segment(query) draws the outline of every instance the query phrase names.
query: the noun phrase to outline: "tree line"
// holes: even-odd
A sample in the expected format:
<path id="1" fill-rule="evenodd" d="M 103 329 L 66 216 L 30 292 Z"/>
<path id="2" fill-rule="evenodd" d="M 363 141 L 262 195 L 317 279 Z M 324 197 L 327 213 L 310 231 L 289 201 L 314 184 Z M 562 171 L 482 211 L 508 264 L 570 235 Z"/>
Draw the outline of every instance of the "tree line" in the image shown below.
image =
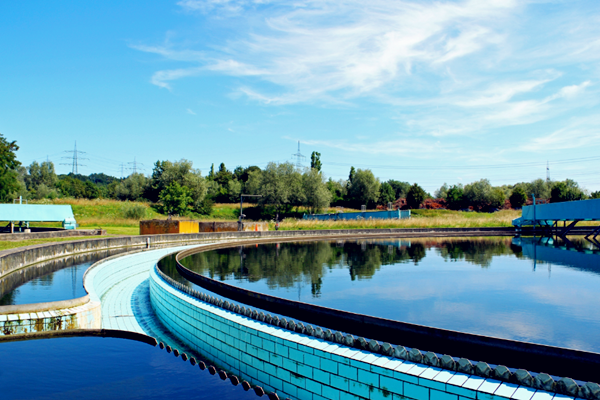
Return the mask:
<path id="1" fill-rule="evenodd" d="M 262 217 L 288 216 L 302 208 L 311 213 L 317 213 L 331 206 L 337 206 L 358 209 L 363 205 L 370 209 L 392 203 L 401 208 L 416 209 L 420 207 L 446 208 L 458 210 L 468 209 L 488 211 L 507 207 L 520 208 L 532 194 L 538 199 L 546 199 L 552 202 L 600 198 L 600 192 L 588 193 L 572 180 L 555 182 L 538 179 L 533 181 L 495 187 L 486 179 L 467 184 L 443 185 L 431 195 L 417 184 L 392 179 L 382 183 L 371 170 L 350 168 L 347 180 L 326 179 L 322 171 L 321 153 L 312 152 L 310 167 L 301 169 L 290 163 L 269 163 L 262 169 L 257 166 L 237 167 L 230 172 L 222 162 L 216 171 L 213 165 L 205 177 L 189 160 L 169 161 L 155 161 L 151 176 L 135 173 L 121 179 L 101 173 L 86 175 L 74 174 L 56 175 L 53 162 L 32 162 L 28 167 L 22 166 L 15 156 L 18 147 L 15 141 L 9 142 L 0 133 L 0 200 L 7 203 L 20 196 L 26 199 L 50 199 L 62 197 L 94 199 L 103 198 L 127 201 L 147 201 L 155 204 L 158 211 L 170 215 L 184 215 L 190 213 L 210 215 L 214 203 L 238 203 L 242 194 L 257 195 L 256 201 Z"/>

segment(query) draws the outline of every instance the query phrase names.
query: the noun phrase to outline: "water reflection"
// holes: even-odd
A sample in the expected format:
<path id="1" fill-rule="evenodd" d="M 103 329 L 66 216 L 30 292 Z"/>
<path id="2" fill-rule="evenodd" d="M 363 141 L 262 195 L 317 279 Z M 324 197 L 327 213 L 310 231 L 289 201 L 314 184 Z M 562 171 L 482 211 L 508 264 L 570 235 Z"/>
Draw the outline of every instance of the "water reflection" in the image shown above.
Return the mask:
<path id="1" fill-rule="evenodd" d="M 330 241 L 274 244 L 215 250 L 191 256 L 181 261 L 185 266 L 206 276 L 254 291 L 342 310 L 431 326 L 492 336 L 600 352 L 600 300 L 597 295 L 600 279 L 598 253 L 577 252 L 556 247 L 536 247 L 537 262 L 527 241 L 514 241 L 510 238 L 426 238 L 396 240 Z M 546 251 L 554 256 L 543 261 L 548 268 L 539 268 L 539 256 Z"/>
<path id="2" fill-rule="evenodd" d="M 86 295 L 82 280 L 83 275 L 88 268 L 97 261 L 110 256 L 131 251 L 130 249 L 114 249 L 90 253 L 78 254 L 58 259 L 46 261 L 14 272 L 0 278 L 0 306 L 6 305 L 25 304 L 73 299 Z"/>
<path id="3" fill-rule="evenodd" d="M 555 264 L 569 267 L 584 271 L 600 274 L 600 251 L 596 247 L 582 239 L 572 239 L 567 242 L 549 237 L 518 237 L 513 239 L 513 245 L 522 248 L 523 256 L 528 258 L 534 261 L 534 268 L 539 264 Z"/>

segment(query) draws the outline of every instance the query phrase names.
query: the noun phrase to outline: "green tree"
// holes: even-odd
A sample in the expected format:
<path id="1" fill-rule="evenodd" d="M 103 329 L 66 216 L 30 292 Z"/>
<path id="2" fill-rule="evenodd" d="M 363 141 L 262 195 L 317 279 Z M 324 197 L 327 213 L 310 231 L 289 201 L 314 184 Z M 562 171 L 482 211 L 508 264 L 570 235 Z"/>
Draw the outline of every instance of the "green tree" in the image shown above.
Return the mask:
<path id="1" fill-rule="evenodd" d="M 61 175 L 57 184 L 57 188 L 58 188 L 62 196 L 66 197 L 79 198 L 86 198 L 86 186 L 84 182 L 70 175 Z"/>
<path id="2" fill-rule="evenodd" d="M 594 191 L 596 192 L 592 192 L 590 196 L 591 199 L 599 199 L 600 197 L 600 191 Z"/>
<path id="3" fill-rule="evenodd" d="M 526 194 L 534 194 L 537 199 L 548 199 L 551 195 L 550 191 L 552 186 L 551 182 L 543 179 L 537 179 L 528 184 L 527 183 Z"/>
<path id="4" fill-rule="evenodd" d="M 553 203 L 559 202 L 581 200 L 587 198 L 586 194 L 580 189 L 578 183 L 570 179 L 568 179 L 562 182 L 556 182 L 553 186 L 551 192 L 551 197 L 550 201 Z"/>
<path id="5" fill-rule="evenodd" d="M 19 189 L 18 175 L 16 170 L 20 166 L 20 162 L 17 161 L 15 152 L 20 150 L 15 141 L 10 142 L 6 140 L 2 134 L 0 134 L 0 202 L 7 202 L 11 200 L 11 193 Z"/>
<path id="6" fill-rule="evenodd" d="M 55 188 L 58 181 L 58 178 L 55 172 L 53 163 L 48 161 L 42 163 L 41 165 L 34 161 L 28 168 L 28 174 L 24 175 L 23 179 L 33 199 L 40 199 L 48 197 L 54 198 L 58 196 L 58 192 Z"/>
<path id="7" fill-rule="evenodd" d="M 502 207 L 505 203 L 506 198 L 505 195 L 504 191 L 500 188 L 495 187 L 491 190 L 490 194 L 489 203 L 490 207 L 496 208 L 498 209 Z"/>
<path id="8" fill-rule="evenodd" d="M 90 181 L 86 181 L 84 184 L 85 188 L 85 192 L 84 197 L 88 199 L 95 199 L 100 197 L 100 191 L 96 185 Z"/>
<path id="9" fill-rule="evenodd" d="M 492 201 L 492 187 L 488 179 L 482 179 L 472 183 L 465 186 L 464 191 L 464 197 L 467 202 L 475 208 L 480 210 L 489 205 Z"/>
<path id="10" fill-rule="evenodd" d="M 311 169 L 315 169 L 320 172 L 321 170 L 322 164 L 320 160 L 320 158 L 321 154 L 319 152 L 313 151 L 311 155 Z"/>
<path id="11" fill-rule="evenodd" d="M 239 202 L 240 200 L 240 196 L 242 192 L 242 182 L 236 179 L 233 179 L 228 182 L 228 193 L 229 199 L 232 203 Z"/>
<path id="12" fill-rule="evenodd" d="M 352 184 L 356 174 L 356 171 L 354 167 L 352 165 L 349 173 L 348 184 L 350 185 Z"/>
<path id="13" fill-rule="evenodd" d="M 447 193 L 449 188 L 447 184 L 448 183 L 443 182 L 445 183 L 438 189 L 434 192 L 434 197 L 437 199 L 446 199 Z"/>
<path id="14" fill-rule="evenodd" d="M 347 192 L 346 182 L 342 180 L 335 181 L 330 178 L 327 182 L 327 187 L 331 195 L 331 204 L 336 205 L 341 204 L 345 199 Z"/>
<path id="15" fill-rule="evenodd" d="M 367 205 L 367 208 L 376 204 L 379 198 L 381 185 L 379 179 L 374 176 L 371 170 L 364 170 L 358 169 L 355 173 L 348 191 L 351 200 L 356 207 L 363 205 Z"/>
<path id="16" fill-rule="evenodd" d="M 224 163 L 221 163 L 219 167 L 219 171 L 215 174 L 214 180 L 218 183 L 223 187 L 226 187 L 229 181 L 233 179 L 233 174 L 228 170 L 226 168 Z"/>
<path id="17" fill-rule="evenodd" d="M 392 203 L 396 200 L 395 196 L 395 192 L 391 185 L 387 182 L 383 182 L 385 183 L 381 184 L 380 191 L 380 197 L 379 202 L 382 204 L 387 206 L 388 203 Z"/>
<path id="18" fill-rule="evenodd" d="M 410 187 L 406 197 L 407 204 L 410 209 L 418 209 L 427 196 L 426 192 L 416 183 Z"/>
<path id="19" fill-rule="evenodd" d="M 526 203 L 527 199 L 527 195 L 525 191 L 522 187 L 518 186 L 513 189 L 512 193 L 509 198 L 512 208 L 519 209 L 517 208 L 522 208 L 522 206 Z"/>
<path id="20" fill-rule="evenodd" d="M 403 182 L 395 180 L 390 180 L 386 181 L 391 185 L 394 190 L 395 194 L 395 199 L 404 198 L 406 198 L 406 196 L 411 186 L 409 182 Z"/>
<path id="21" fill-rule="evenodd" d="M 192 202 L 192 198 L 187 187 L 179 185 L 177 182 L 172 182 L 169 186 L 160 192 L 159 198 L 161 205 L 161 211 L 166 214 L 171 215 L 185 215 L 188 211 L 188 207 Z"/>
<path id="22" fill-rule="evenodd" d="M 323 175 L 317 168 L 309 168 L 302 176 L 302 186 L 304 194 L 304 205 L 308 208 L 310 213 L 316 213 L 328 207 L 331 201 L 332 196 L 326 185 Z"/>
<path id="23" fill-rule="evenodd" d="M 175 183 L 182 187 L 186 187 L 189 195 L 192 199 L 191 204 L 192 208 L 198 212 L 199 208 L 201 207 L 209 189 L 207 182 L 210 182 L 216 185 L 217 191 L 220 187 L 216 181 L 208 181 L 202 177 L 200 170 L 193 168 L 193 162 L 183 159 L 175 162 L 167 161 L 157 161 L 154 168 L 148 190 L 144 193 L 144 197 L 155 202 L 160 200 L 160 193 L 172 184 Z"/>
<path id="24" fill-rule="evenodd" d="M 133 173 L 126 178 L 122 181 L 116 184 L 113 190 L 114 197 L 115 197 L 121 200 L 136 201 L 142 201 L 143 195 L 150 183 L 150 181 L 147 177 L 140 173 Z"/>
<path id="25" fill-rule="evenodd" d="M 262 196 L 258 201 L 259 205 L 263 208 L 267 206 L 273 207 L 276 212 L 282 213 L 291 211 L 292 207 L 301 205 L 305 202 L 305 197 L 302 185 L 302 175 L 296 169 L 294 165 L 288 162 L 278 164 L 271 161 L 263 171 L 254 171 L 250 172 L 247 187 L 251 194 L 257 194 Z"/>
<path id="26" fill-rule="evenodd" d="M 458 184 L 459 185 L 454 185 L 448 188 L 446 196 L 447 208 L 454 210 L 459 210 L 465 207 L 464 195 L 464 191 L 462 185 Z"/>
<path id="27" fill-rule="evenodd" d="M 54 163 L 47 161 L 42 163 L 41 165 L 34 161 L 28 168 L 29 175 L 27 176 L 26 181 L 28 188 L 33 189 L 42 184 L 46 185 L 48 187 L 54 187 L 58 181 L 58 178 L 55 172 Z"/>

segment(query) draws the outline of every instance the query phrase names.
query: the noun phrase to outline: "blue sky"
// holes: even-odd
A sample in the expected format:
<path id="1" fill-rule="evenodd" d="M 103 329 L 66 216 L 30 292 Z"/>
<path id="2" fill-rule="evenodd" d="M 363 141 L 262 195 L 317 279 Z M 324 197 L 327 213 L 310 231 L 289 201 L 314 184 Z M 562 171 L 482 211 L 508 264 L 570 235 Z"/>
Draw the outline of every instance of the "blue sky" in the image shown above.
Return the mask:
<path id="1" fill-rule="evenodd" d="M 494 186 L 545 177 L 548 161 L 552 180 L 574 179 L 590 191 L 600 190 L 600 1 L 521 1 L 501 0 L 448 1 L 330 0 L 285 2 L 262 0 L 50 2 L 46 1 L 3 2 L 0 8 L 0 133 L 21 145 L 18 156 L 23 164 L 50 159 L 61 174 L 71 171 L 69 156 L 75 141 L 83 153 L 79 173 L 102 172 L 117 176 L 130 174 L 134 159 L 139 170 L 149 174 L 156 160 L 190 159 L 206 175 L 211 164 L 224 162 L 228 168 L 291 161 L 299 140 L 308 166 L 311 151 L 320 151 L 326 177 L 345 179 L 351 166 L 370 169 L 380 178 L 417 182 L 431 193 L 443 183 L 467 183 L 487 177 Z"/>

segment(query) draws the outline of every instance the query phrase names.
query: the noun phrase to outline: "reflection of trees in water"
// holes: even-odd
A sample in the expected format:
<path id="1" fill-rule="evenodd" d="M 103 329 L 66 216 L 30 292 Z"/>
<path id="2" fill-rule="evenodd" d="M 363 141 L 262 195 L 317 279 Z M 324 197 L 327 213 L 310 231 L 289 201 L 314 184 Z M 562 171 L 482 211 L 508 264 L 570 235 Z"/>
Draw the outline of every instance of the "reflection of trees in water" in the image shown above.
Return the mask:
<path id="1" fill-rule="evenodd" d="M 485 240 L 469 240 L 465 239 L 459 240 L 442 240 L 431 246 L 436 248 L 437 253 L 446 260 L 453 261 L 463 260 L 480 266 L 486 268 L 490 266 L 493 257 L 505 255 L 518 255 L 522 253 L 520 247 L 512 245 L 512 238 L 490 238 Z"/>
<path id="2" fill-rule="evenodd" d="M 323 277 L 328 270 L 348 268 L 352 280 L 369 279 L 384 265 L 412 261 L 416 263 L 425 256 L 425 247 L 419 243 L 412 246 L 400 248 L 365 242 L 349 242 L 339 243 L 318 241 L 316 242 L 269 244 L 242 248 L 228 248 L 194 254 L 182 260 L 182 264 L 191 270 L 217 280 L 224 281 L 229 279 L 244 280 L 251 282 L 264 281 L 269 288 L 292 288 L 299 283 L 310 285 L 312 295 L 316 297 L 320 296 Z M 175 270 L 174 261 L 165 260 L 161 268 L 166 272 Z"/>
<path id="3" fill-rule="evenodd" d="M 214 279 L 223 281 L 232 277 L 237 280 L 243 279 L 252 282 L 264 280 L 269 288 L 283 287 L 290 288 L 299 282 L 309 284 L 313 296 L 319 296 L 321 291 L 322 279 L 326 267 L 330 269 L 336 267 L 341 257 L 342 250 L 331 246 L 326 242 L 309 242 L 305 243 L 266 244 L 256 247 L 234 248 L 221 249 L 195 254 L 182 260 L 182 264 L 191 270 L 197 272 Z"/>
<path id="4" fill-rule="evenodd" d="M 86 263 L 92 263 L 102 259 L 113 255 L 125 253 L 131 251 L 130 248 L 119 249 L 103 250 L 95 252 L 71 255 L 58 259 L 48 260 L 32 265 L 26 267 L 3 276 L 0 279 L 0 305 L 10 305 L 14 303 L 18 293 L 18 288 L 25 284 L 33 286 L 41 286 L 48 287 L 54 285 L 54 272 L 67 268 L 75 268 L 79 265 Z M 81 280 L 76 280 L 75 285 L 82 285 Z"/>
<path id="5" fill-rule="evenodd" d="M 0 298 L 0 306 L 10 305 L 14 304 L 15 299 L 18 293 L 19 293 L 17 289 L 6 294 Z"/>
<path id="6" fill-rule="evenodd" d="M 398 247 L 383 243 L 364 242 L 360 243 L 354 242 L 348 242 L 344 244 L 345 260 L 343 265 L 348 267 L 350 271 L 351 280 L 360 279 L 370 279 L 379 270 L 382 265 L 389 265 L 403 262 L 414 261 L 415 265 L 425 257 L 425 247 L 420 243 L 416 243 L 412 245 Z"/>
<path id="7" fill-rule="evenodd" d="M 286 288 L 290 289 L 299 284 L 310 286 L 313 297 L 320 297 L 324 274 L 331 270 L 348 268 L 351 281 L 371 279 L 382 266 L 412 262 L 416 265 L 424 259 L 428 250 L 433 249 L 446 260 L 462 260 L 485 267 L 489 266 L 493 257 L 501 255 L 519 255 L 521 249 L 512 245 L 511 238 L 472 238 L 432 239 L 422 239 L 400 240 L 396 239 L 328 242 L 324 241 L 271 244 L 220 249 L 194 254 L 181 261 L 183 265 L 193 271 L 220 281 L 233 280 L 243 280 L 251 282 L 264 281 L 269 288 Z M 161 269 L 180 282 L 187 282 L 176 273 L 174 258 L 167 258 L 162 262 Z"/>

